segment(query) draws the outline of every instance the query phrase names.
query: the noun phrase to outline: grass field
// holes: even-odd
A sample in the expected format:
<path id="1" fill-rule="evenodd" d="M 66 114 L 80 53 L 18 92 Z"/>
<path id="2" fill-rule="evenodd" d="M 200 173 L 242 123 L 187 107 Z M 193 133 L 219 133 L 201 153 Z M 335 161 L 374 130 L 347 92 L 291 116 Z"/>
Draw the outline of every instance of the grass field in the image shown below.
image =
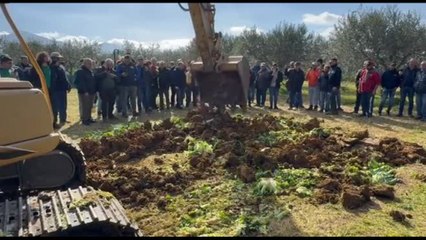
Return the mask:
<path id="1" fill-rule="evenodd" d="M 323 205 L 313 205 L 305 200 L 292 196 L 284 196 L 278 200 L 294 206 L 291 212 L 291 217 L 270 224 L 268 235 L 274 236 L 426 236 L 426 184 L 415 178 L 415 173 L 426 172 L 426 165 L 415 164 L 397 168 L 397 177 L 401 179 L 402 183 L 395 185 L 397 199 L 393 201 L 382 201 L 374 198 L 370 203 L 355 211 L 347 211 L 340 205 L 327 204 Z M 320 119 L 324 127 L 339 127 L 347 131 L 351 131 L 368 129 L 370 136 L 379 138 L 388 137 L 396 137 L 401 140 L 416 143 L 426 147 L 426 124 L 407 117 L 399 118 L 395 116 L 397 108 L 393 109 L 392 116 L 377 116 L 377 106 L 381 97 L 376 96 L 374 117 L 370 119 L 360 118 L 348 113 L 353 110 L 353 104 L 355 100 L 355 89 L 352 83 L 344 83 L 342 94 L 342 102 L 345 112 L 336 116 L 327 116 L 321 113 L 303 110 L 296 111 L 288 110 L 285 101 L 286 96 L 282 93 L 279 104 L 280 110 L 273 110 L 257 108 L 250 108 L 245 115 L 254 115 L 258 113 L 270 113 L 274 115 L 293 117 L 297 120 L 306 120 L 313 117 Z M 77 141 L 92 131 L 104 130 L 112 125 L 99 122 L 89 126 L 84 126 L 79 123 L 77 92 L 73 90 L 69 95 L 68 110 L 70 124 L 64 126 L 61 131 Z M 173 110 L 162 112 L 157 112 L 140 117 L 139 121 L 159 120 L 173 116 L 183 116 L 188 110 Z M 406 213 L 410 213 L 413 217 L 409 223 L 400 223 L 393 221 L 389 214 L 390 210 L 398 210 Z M 167 222 L 169 218 L 178 217 L 158 212 L 131 212 L 131 216 L 139 219 L 148 218 L 156 214 Z M 303 93 L 306 107 L 307 93 L 307 88 L 303 88 Z M 128 120 L 122 118 L 115 123 L 123 123 Z M 149 235 L 162 235 L 162 232 L 154 232 Z M 93 109 L 94 118 L 97 112 Z M 176 207 L 177 212 L 180 207 Z"/>

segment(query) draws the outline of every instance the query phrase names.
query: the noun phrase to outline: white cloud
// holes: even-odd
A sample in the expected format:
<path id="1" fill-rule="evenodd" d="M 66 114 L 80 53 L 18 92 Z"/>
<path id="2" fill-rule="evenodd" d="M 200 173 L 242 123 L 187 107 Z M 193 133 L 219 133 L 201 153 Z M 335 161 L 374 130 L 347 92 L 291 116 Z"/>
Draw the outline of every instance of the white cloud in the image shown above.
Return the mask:
<path id="1" fill-rule="evenodd" d="M 60 34 L 57 32 L 45 32 L 41 33 L 37 33 L 36 35 L 50 39 L 56 39 L 60 37 Z"/>
<path id="2" fill-rule="evenodd" d="M 330 34 L 334 31 L 334 27 L 328 27 L 323 30 L 317 33 L 320 33 L 318 34 L 326 38 L 329 38 Z"/>
<path id="3" fill-rule="evenodd" d="M 56 32 L 44 32 L 42 33 L 37 33 L 36 35 L 50 39 L 56 39 L 56 40 L 61 42 L 70 41 L 75 41 L 73 40 L 80 42 L 86 41 L 87 42 L 93 42 L 93 40 L 91 40 L 87 37 L 79 35 L 80 36 L 68 35 L 64 35 L 60 33 Z"/>
<path id="4" fill-rule="evenodd" d="M 253 29 L 246 26 L 234 26 L 229 29 L 229 33 L 233 35 L 238 35 L 242 34 L 245 30 L 249 30 Z M 264 32 L 264 30 L 259 28 L 256 28 L 256 32 L 259 34 Z"/>
<path id="5" fill-rule="evenodd" d="M 160 45 L 160 49 L 177 49 L 181 47 L 185 47 L 185 46 L 189 45 L 192 39 L 172 39 L 170 40 L 162 40 L 158 42 Z"/>
<path id="6" fill-rule="evenodd" d="M 322 25 L 332 25 L 336 23 L 342 16 L 335 14 L 327 12 L 324 12 L 318 15 L 312 14 L 304 14 L 303 17 L 303 21 L 305 24 Z"/>
<path id="7" fill-rule="evenodd" d="M 5 31 L 1 31 L 0 34 L 1 35 L 8 35 L 11 34 Z"/>

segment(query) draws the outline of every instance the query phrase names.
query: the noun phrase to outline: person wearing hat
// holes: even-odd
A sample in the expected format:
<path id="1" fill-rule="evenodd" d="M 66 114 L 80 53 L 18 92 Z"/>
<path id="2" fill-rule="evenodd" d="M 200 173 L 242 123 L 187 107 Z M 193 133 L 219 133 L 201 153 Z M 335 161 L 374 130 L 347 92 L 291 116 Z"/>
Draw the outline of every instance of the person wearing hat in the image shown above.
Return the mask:
<path id="1" fill-rule="evenodd" d="M 5 78 L 16 78 L 12 70 L 13 62 L 11 57 L 7 54 L 2 54 L 0 57 L 0 77 Z"/>
<path id="2" fill-rule="evenodd" d="M 290 69 L 288 73 L 288 79 L 289 101 L 289 110 L 297 110 L 298 108 L 302 106 L 300 94 L 301 94 L 303 83 L 305 79 L 305 75 L 303 70 L 301 68 L 301 63 L 299 62 L 295 62 L 294 64 L 294 68 Z"/>
<path id="3" fill-rule="evenodd" d="M 271 83 L 269 88 L 270 98 L 270 109 L 278 109 L 278 108 L 277 104 L 279 91 L 281 83 L 283 80 L 283 74 L 279 69 L 277 64 L 275 62 L 272 67 L 272 78 Z"/>
<path id="4" fill-rule="evenodd" d="M 58 117 L 59 116 L 60 125 L 64 125 L 67 121 L 67 93 L 69 93 L 71 89 L 71 85 L 68 81 L 64 69 L 60 66 L 60 62 L 63 57 L 59 52 L 53 52 L 50 54 L 51 64 L 50 62 L 51 78 L 51 88 L 53 100 L 54 110 L 53 114 L 55 123 L 57 123 Z"/>
<path id="5" fill-rule="evenodd" d="M 317 62 L 313 62 L 310 69 L 307 72 L 305 77 L 308 82 L 309 92 L 309 97 L 310 105 L 308 109 L 306 110 L 315 110 L 315 112 L 318 108 L 319 102 L 319 84 L 318 82 L 321 71 L 322 70 L 318 67 Z"/>
<path id="6" fill-rule="evenodd" d="M 378 87 L 380 84 L 380 77 L 377 71 L 374 70 L 374 64 L 371 60 L 369 62 L 364 70 L 362 71 L 360 79 L 358 91 L 359 91 L 361 95 L 362 115 L 368 118 L 372 117 L 374 96 Z"/>
<path id="7" fill-rule="evenodd" d="M 264 107 L 266 99 L 266 93 L 271 83 L 272 77 L 271 71 L 267 68 L 266 63 L 262 62 L 260 65 L 260 69 L 258 73 L 258 77 L 256 83 L 256 89 L 257 87 L 256 96 L 256 102 L 257 102 L 256 106 L 260 107 Z"/>
<path id="8" fill-rule="evenodd" d="M 378 113 L 380 116 L 387 100 L 388 100 L 387 116 L 388 115 L 389 116 L 394 103 L 394 98 L 396 90 L 400 85 L 401 81 L 401 78 L 396 67 L 396 65 L 397 64 L 393 63 L 388 66 L 388 68 L 383 74 L 381 78 L 381 84 L 382 88 L 381 101 L 379 107 Z"/>

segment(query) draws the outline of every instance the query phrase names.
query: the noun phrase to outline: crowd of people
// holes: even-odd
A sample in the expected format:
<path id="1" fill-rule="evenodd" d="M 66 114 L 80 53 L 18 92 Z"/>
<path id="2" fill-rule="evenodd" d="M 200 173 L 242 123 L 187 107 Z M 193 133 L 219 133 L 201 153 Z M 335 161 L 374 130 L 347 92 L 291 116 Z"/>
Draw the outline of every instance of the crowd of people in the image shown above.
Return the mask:
<path id="1" fill-rule="evenodd" d="M 328 64 L 324 64 L 322 58 L 312 63 L 306 74 L 301 68 L 301 62 L 290 62 L 289 66 L 284 68 L 283 73 L 279 70 L 276 64 L 273 64 L 271 69 L 264 63 L 257 62 L 251 69 L 251 73 L 249 95 L 249 107 L 254 101 L 254 95 L 256 95 L 256 106 L 264 107 L 266 94 L 269 89 L 270 101 L 270 109 L 277 109 L 277 103 L 281 82 L 285 80 L 285 84 L 288 94 L 287 102 L 289 106 L 288 110 L 296 110 L 303 107 L 302 88 L 306 80 L 308 85 L 309 106 L 306 110 L 312 110 L 323 112 L 328 115 L 337 115 L 339 111 L 344 111 L 341 107 L 341 93 L 342 71 L 338 65 L 337 58 L 332 58 Z M 356 90 L 356 99 L 353 113 L 358 114 L 361 106 L 362 113 L 358 116 L 369 118 L 373 116 L 374 102 L 375 96 L 380 85 L 381 87 L 381 98 L 377 114 L 382 115 L 383 109 L 387 106 L 386 112 L 389 117 L 394 103 L 396 90 L 400 87 L 400 96 L 399 110 L 397 116 L 402 118 L 406 101 L 408 97 L 408 115 L 422 121 L 426 121 L 426 61 L 421 62 L 419 67 L 417 59 L 411 59 L 402 70 L 396 70 L 396 63 L 390 63 L 386 70 L 381 74 L 376 69 L 375 63 L 370 60 L 364 61 L 363 67 L 357 71 L 355 78 Z M 413 115 L 414 100 L 414 96 L 416 100 L 416 109 L 417 117 Z"/>
<path id="2" fill-rule="evenodd" d="M 66 71 L 61 53 L 55 52 L 39 52 L 36 59 L 45 77 L 53 112 L 55 129 L 67 122 L 67 95 L 74 85 L 78 92 L 80 116 L 82 124 L 89 125 L 95 122 L 92 117 L 92 109 L 96 104 L 98 114 L 104 122 L 115 120 L 119 114 L 125 118 L 139 116 L 144 112 L 149 113 L 155 110 L 163 110 L 173 108 L 182 109 L 191 105 L 196 106 L 199 102 L 199 89 L 197 81 L 191 74 L 190 66 L 191 62 L 186 63 L 180 59 L 175 62 L 158 61 L 154 58 L 148 60 L 140 56 L 134 59 L 129 53 L 116 61 L 110 58 L 103 61 L 97 66 L 95 61 L 89 58 L 81 59 L 81 66 L 74 74 L 74 82 L 70 78 L 70 74 Z M 270 67 L 264 62 L 257 62 L 250 68 L 250 81 L 248 95 L 248 104 L 250 108 L 255 104 L 259 107 L 265 107 L 267 93 L 269 92 L 269 109 L 278 109 L 278 98 L 281 86 L 284 85 L 288 93 L 287 103 L 289 110 L 306 109 L 303 105 L 302 91 L 303 85 L 307 81 L 309 104 L 308 110 L 323 112 L 328 115 L 337 115 L 341 110 L 341 93 L 342 71 L 336 58 L 332 58 L 326 65 L 322 59 L 313 62 L 306 72 L 302 70 L 301 62 L 291 62 L 288 66 L 281 68 L 274 62 Z M 379 116 L 385 107 L 388 116 L 394 104 L 396 89 L 400 88 L 401 95 L 398 116 L 403 116 L 405 103 L 408 97 L 408 115 L 413 117 L 414 97 L 416 101 L 416 116 L 419 120 L 426 121 L 426 61 L 421 62 L 420 67 L 415 59 L 411 59 L 403 69 L 397 71 L 395 63 L 389 64 L 388 68 L 381 74 L 376 70 L 374 61 L 366 60 L 355 76 L 356 94 L 354 113 L 358 114 L 360 107 L 363 112 L 358 116 L 373 117 L 374 99 L 380 85 L 381 87 L 381 99 L 378 111 Z M 14 66 L 11 59 L 6 53 L 0 56 L 0 77 L 12 77 L 22 80 L 30 81 L 34 87 L 41 88 L 40 78 L 35 69 L 29 62 L 27 56 L 22 56 L 19 64 Z"/>

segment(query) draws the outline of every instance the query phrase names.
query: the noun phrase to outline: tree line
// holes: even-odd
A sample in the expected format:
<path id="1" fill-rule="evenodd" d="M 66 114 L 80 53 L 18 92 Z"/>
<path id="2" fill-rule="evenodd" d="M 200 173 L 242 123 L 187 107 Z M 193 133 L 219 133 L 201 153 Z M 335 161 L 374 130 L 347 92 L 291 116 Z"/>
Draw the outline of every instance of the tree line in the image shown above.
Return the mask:
<path id="1" fill-rule="evenodd" d="M 274 62 L 283 67 L 291 61 L 301 61 L 306 69 L 312 62 L 319 58 L 326 59 L 337 57 L 345 77 L 353 77 L 365 59 L 370 59 L 376 62 L 379 69 L 383 69 L 390 63 L 394 61 L 399 69 L 411 58 L 426 59 L 426 26 L 421 21 L 421 15 L 413 11 L 403 12 L 395 6 L 387 6 L 380 9 L 371 9 L 361 8 L 353 11 L 342 17 L 334 27 L 335 28 L 328 38 L 309 32 L 305 24 L 291 24 L 283 21 L 279 23 L 271 30 L 265 33 L 256 31 L 256 26 L 244 31 L 239 36 L 224 34 L 222 43 L 223 51 L 226 55 L 245 55 L 252 64 L 257 60 L 270 63 Z M 45 45 L 35 42 L 28 43 L 34 53 L 44 50 L 49 52 L 58 51 L 66 58 L 66 68 L 72 73 L 78 69 L 81 58 L 88 57 L 100 61 L 108 57 L 112 57 L 112 53 L 102 53 L 100 44 L 96 42 L 78 41 L 74 40 L 60 43 L 55 41 L 51 44 Z M 128 41 L 124 42 L 121 53 L 129 52 L 134 56 L 143 56 L 147 59 L 153 57 L 166 61 L 175 61 L 180 58 L 186 61 L 197 59 L 199 55 L 194 38 L 188 46 L 172 50 L 162 50 L 158 44 L 152 44 L 148 46 L 138 46 Z M 23 53 L 18 43 L 8 42 L 0 39 L 0 47 L 4 53 L 8 53 L 12 58 L 17 59 Z"/>

